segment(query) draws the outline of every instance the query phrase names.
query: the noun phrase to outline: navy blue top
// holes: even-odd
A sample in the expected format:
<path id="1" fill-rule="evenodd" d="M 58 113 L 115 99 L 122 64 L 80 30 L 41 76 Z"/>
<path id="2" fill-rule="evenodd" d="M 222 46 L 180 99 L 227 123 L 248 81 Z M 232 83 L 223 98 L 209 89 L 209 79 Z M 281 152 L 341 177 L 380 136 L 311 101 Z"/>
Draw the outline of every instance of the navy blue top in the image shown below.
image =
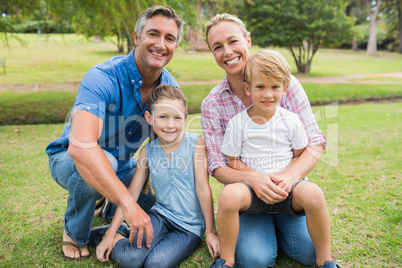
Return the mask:
<path id="1" fill-rule="evenodd" d="M 135 153 L 149 135 L 149 128 L 144 118 L 144 114 L 146 110 L 146 105 L 142 108 L 142 99 L 139 87 L 143 84 L 143 80 L 138 70 L 134 57 L 134 49 L 126 56 L 116 56 L 103 63 L 94 66 L 87 72 L 82 81 L 72 110 L 76 109 L 88 111 L 103 120 L 103 128 L 102 133 L 98 142 L 101 148 L 111 153 L 117 159 L 119 164 L 117 173 L 134 167 L 136 162 L 131 159 Z M 46 151 L 49 157 L 61 151 L 67 150 L 69 142 L 69 137 L 71 125 L 71 115 L 65 127 L 61 137 L 53 141 L 47 146 Z M 178 83 L 166 69 L 164 68 L 157 84 L 167 84 L 178 87 Z"/>

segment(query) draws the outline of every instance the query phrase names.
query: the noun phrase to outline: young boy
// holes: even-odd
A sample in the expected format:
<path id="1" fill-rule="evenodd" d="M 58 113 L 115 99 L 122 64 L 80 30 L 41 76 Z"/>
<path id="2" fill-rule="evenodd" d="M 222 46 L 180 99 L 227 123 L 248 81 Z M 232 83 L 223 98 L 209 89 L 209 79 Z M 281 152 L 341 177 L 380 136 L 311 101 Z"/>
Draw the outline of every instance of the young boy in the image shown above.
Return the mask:
<path id="1" fill-rule="evenodd" d="M 290 68 L 284 57 L 275 51 L 263 50 L 250 57 L 245 66 L 244 73 L 244 86 L 246 95 L 251 98 L 253 105 L 237 115 L 230 120 L 225 133 L 221 150 L 228 158 L 228 166 L 238 170 L 255 170 L 262 173 L 277 175 L 295 162 L 308 144 L 303 125 L 297 115 L 278 106 L 281 99 L 285 94 L 290 80 Z M 297 217 L 306 215 L 307 227 L 316 252 L 316 261 L 318 266 L 327 268 L 340 267 L 331 261 L 330 244 L 330 227 L 328 210 L 323 192 L 317 185 L 307 180 L 296 181 L 293 185 L 288 185 L 285 181 L 269 177 L 285 194 L 281 202 L 273 200 L 260 200 L 250 186 L 245 183 L 235 183 L 225 186 L 219 197 L 218 220 L 218 226 L 221 254 L 221 258 L 215 261 L 209 268 L 224 267 L 232 267 L 234 263 L 235 251 L 239 228 L 239 214 L 276 213 L 281 213 Z"/>

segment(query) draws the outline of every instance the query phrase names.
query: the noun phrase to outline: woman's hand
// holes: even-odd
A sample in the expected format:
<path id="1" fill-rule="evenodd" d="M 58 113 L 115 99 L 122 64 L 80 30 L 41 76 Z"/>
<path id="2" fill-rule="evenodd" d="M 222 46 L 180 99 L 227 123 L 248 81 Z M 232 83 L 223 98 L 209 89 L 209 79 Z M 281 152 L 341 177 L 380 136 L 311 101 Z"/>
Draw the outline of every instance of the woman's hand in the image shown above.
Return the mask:
<path id="1" fill-rule="evenodd" d="M 97 259 L 101 262 L 105 262 L 109 261 L 109 257 L 112 251 L 113 247 L 113 236 L 109 236 L 105 235 L 102 240 L 100 244 L 97 246 L 96 251 Z"/>
<path id="2" fill-rule="evenodd" d="M 212 233 L 206 235 L 206 242 L 211 258 L 215 259 L 215 258 L 219 257 L 220 253 L 219 239 L 218 238 L 216 234 Z"/>

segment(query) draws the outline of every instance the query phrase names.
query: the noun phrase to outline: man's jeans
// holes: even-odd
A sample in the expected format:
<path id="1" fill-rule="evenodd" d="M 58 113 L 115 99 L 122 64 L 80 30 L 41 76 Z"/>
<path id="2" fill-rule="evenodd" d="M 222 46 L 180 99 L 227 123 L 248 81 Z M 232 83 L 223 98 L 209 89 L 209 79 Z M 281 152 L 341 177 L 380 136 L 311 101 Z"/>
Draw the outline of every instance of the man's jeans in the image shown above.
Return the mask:
<path id="1" fill-rule="evenodd" d="M 149 214 L 153 228 L 153 240 L 150 248 L 146 248 L 146 240 L 144 236 L 141 248 L 137 248 L 137 237 L 136 235 L 132 244 L 127 238 L 119 240 L 115 245 L 112 252 L 112 259 L 116 261 L 122 268 L 127 267 L 133 268 L 140 267 L 148 268 L 161 267 L 165 268 L 176 267 L 186 258 L 198 248 L 202 241 L 200 237 L 180 227 L 173 221 L 163 216 L 156 212 L 152 211 Z"/>
<path id="2" fill-rule="evenodd" d="M 67 201 L 67 208 L 65 214 L 65 230 L 68 236 L 81 246 L 87 245 L 89 240 L 90 229 L 93 221 L 96 201 L 101 198 L 101 195 L 84 181 L 77 170 L 71 157 L 69 156 L 67 151 L 62 151 L 50 157 L 49 162 L 50 172 L 54 180 L 62 187 L 68 190 L 69 194 Z M 138 203 L 146 212 L 152 206 L 155 201 L 154 197 L 142 194 L 139 199 Z M 118 162 L 109 152 L 104 151 L 114 171 L 118 170 Z M 135 169 L 135 167 L 121 179 L 121 180 L 127 188 L 130 183 Z M 106 209 L 105 219 L 111 219 L 115 210 L 115 205 L 109 205 Z M 140 199 L 146 199 L 142 203 Z"/>
<path id="3" fill-rule="evenodd" d="M 240 216 L 240 225 L 239 234 L 236 246 L 236 268 L 252 267 L 254 268 L 265 267 L 273 267 L 277 256 L 278 246 L 291 258 L 306 265 L 316 265 L 316 259 L 315 250 L 307 229 L 305 216 L 299 217 L 291 216 L 283 214 L 269 214 L 262 213 L 258 214 L 248 215 L 247 214 Z"/>

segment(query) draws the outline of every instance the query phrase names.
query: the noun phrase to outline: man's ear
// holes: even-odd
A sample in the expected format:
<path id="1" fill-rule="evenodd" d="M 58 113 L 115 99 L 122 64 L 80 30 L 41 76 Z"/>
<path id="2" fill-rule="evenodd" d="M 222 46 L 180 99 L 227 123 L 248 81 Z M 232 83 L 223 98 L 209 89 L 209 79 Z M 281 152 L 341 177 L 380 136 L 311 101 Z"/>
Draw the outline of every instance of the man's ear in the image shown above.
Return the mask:
<path id="1" fill-rule="evenodd" d="M 138 32 L 134 32 L 134 43 L 137 48 L 139 41 L 139 37 L 137 33 Z"/>
<path id="2" fill-rule="evenodd" d="M 144 113 L 144 117 L 146 121 L 148 124 L 148 125 L 152 126 L 152 118 L 151 114 L 147 111 Z"/>
<path id="3" fill-rule="evenodd" d="M 251 90 L 247 82 L 243 82 L 243 85 L 246 95 L 249 96 L 251 95 Z"/>

